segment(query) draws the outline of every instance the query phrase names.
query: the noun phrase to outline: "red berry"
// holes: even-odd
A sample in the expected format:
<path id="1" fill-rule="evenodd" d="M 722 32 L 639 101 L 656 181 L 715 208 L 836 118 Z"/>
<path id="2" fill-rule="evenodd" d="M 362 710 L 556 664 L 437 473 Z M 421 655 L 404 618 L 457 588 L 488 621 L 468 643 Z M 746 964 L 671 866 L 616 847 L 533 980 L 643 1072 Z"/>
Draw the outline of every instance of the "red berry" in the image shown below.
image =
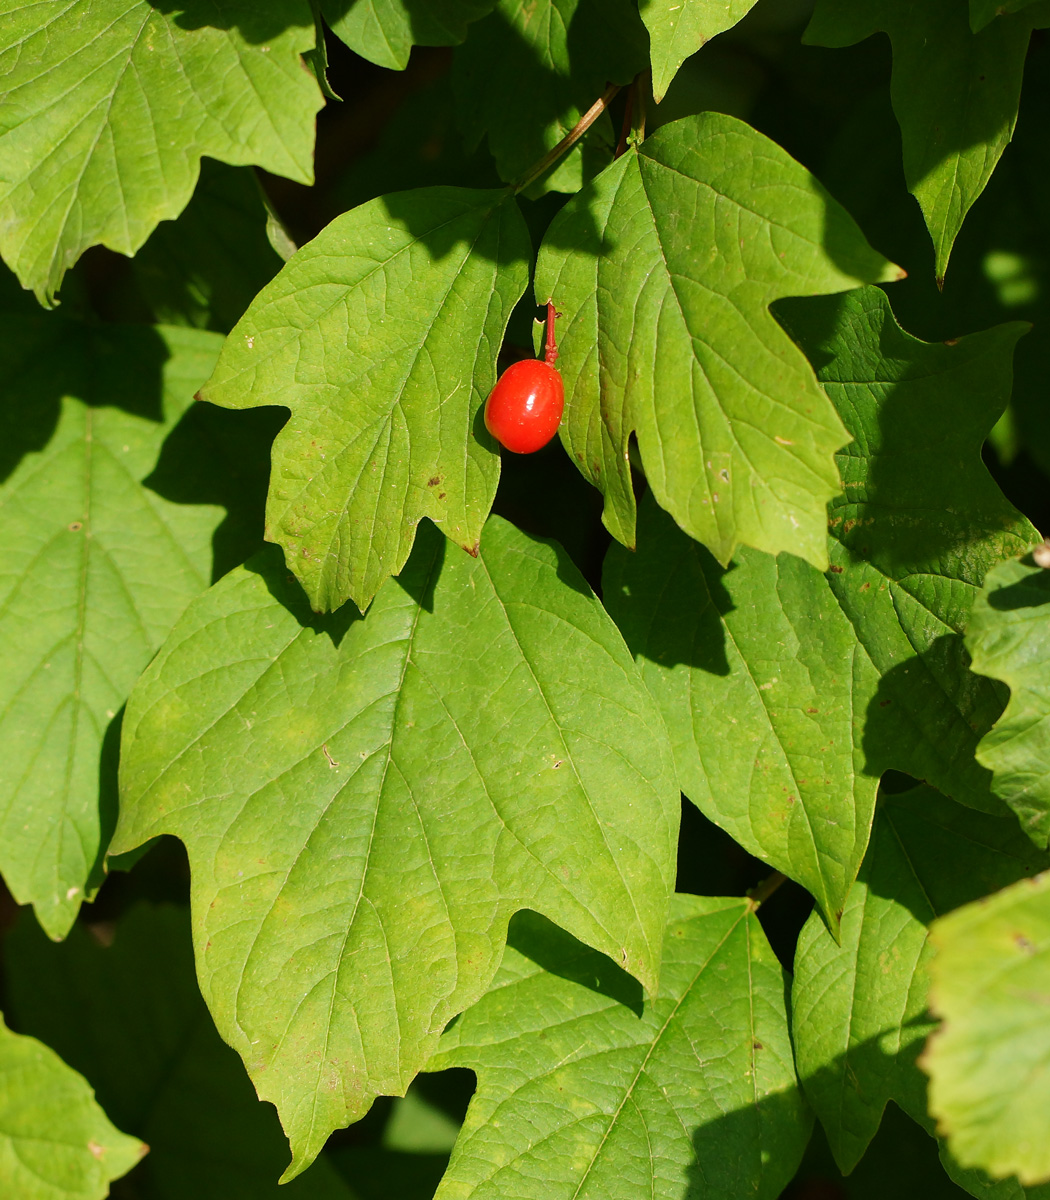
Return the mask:
<path id="1" fill-rule="evenodd" d="M 518 454 L 533 453 L 546 445 L 556 434 L 564 409 L 564 391 L 562 378 L 555 367 L 540 359 L 526 359 L 512 364 L 498 380 L 486 403 L 485 422 L 487 429 L 507 449 Z"/>

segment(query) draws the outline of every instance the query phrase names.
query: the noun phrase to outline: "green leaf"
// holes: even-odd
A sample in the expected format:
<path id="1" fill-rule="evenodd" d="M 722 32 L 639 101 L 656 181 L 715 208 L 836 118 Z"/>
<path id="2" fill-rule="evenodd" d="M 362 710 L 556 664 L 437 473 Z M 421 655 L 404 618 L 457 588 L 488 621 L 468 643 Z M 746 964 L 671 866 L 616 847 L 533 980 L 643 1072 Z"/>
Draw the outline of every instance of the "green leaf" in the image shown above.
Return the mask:
<path id="1" fill-rule="evenodd" d="M 274 446 L 266 537 L 284 548 L 289 568 L 298 576 L 316 610 L 332 610 L 351 598 L 364 609 L 387 577 L 398 573 L 407 561 L 420 519 L 428 517 L 467 551 L 474 554 L 500 478 L 496 444 L 483 428 L 480 410 L 495 381 L 495 361 L 507 322 L 528 281 L 529 235 L 515 203 L 503 192 L 439 187 L 385 196 L 344 214 L 298 252 L 256 299 L 230 336 L 202 397 L 229 409 L 284 404 L 293 414 Z"/>
<path id="2" fill-rule="evenodd" d="M 112 779 L 121 708 L 133 684 L 191 598 L 208 586 L 212 535 L 223 513 L 212 505 L 173 503 L 142 484 L 158 462 L 161 448 L 214 363 L 222 339 L 212 333 L 141 326 L 88 326 L 38 313 L 29 317 L 7 316 L 0 351 L 0 478 L 0 578 L 0 870 L 18 902 L 33 904 L 43 928 L 55 939 L 66 934 L 84 897 L 98 884 L 100 859 L 115 816 Z"/>
<path id="3" fill-rule="evenodd" d="M 289 1155 L 273 1108 L 259 1102 L 236 1054 L 221 1042 L 196 985 L 188 913 L 183 909 L 137 903 L 119 918 L 103 945 L 79 923 L 62 945 L 53 945 L 24 916 L 4 942 L 4 966 L 12 1013 L 20 1027 L 46 1040 L 91 1081 L 103 1106 L 124 1127 L 132 1129 L 148 1143 L 151 1152 L 134 1177 L 140 1193 L 157 1200 L 183 1200 L 190 1195 L 205 1200 L 351 1200 L 351 1193 L 323 1158 L 287 1191 L 276 1184 Z"/>
<path id="4" fill-rule="evenodd" d="M 962 0 L 927 0 L 917 5 L 908 0 L 875 0 L 860 6 L 849 0 L 819 0 L 804 40 L 812 44 L 839 47 L 853 44 L 881 31 L 887 34 L 893 46 L 892 102 L 902 133 L 905 177 L 920 206 L 935 247 L 935 269 L 938 282 L 943 281 L 952 247 L 969 209 L 984 189 L 1014 131 L 1025 57 L 1033 24 L 1042 24 L 1046 5 L 1016 17 L 1003 17 L 978 34 L 972 33 Z"/>
<path id="5" fill-rule="evenodd" d="M 1050 1098 L 1050 1024 L 1046 1017 L 1046 997 L 1050 992 L 1050 874 L 1033 881 L 1021 881 L 995 895 L 961 909 L 935 923 L 930 934 L 936 953 L 930 967 L 930 1005 L 944 1023 L 931 1039 L 921 1065 L 930 1073 L 929 1108 L 956 1159 L 965 1165 L 983 1168 L 994 1177 L 1016 1175 L 1023 1186 L 1050 1181 L 1050 1145 L 1046 1140 L 1045 1117 Z"/>
<path id="6" fill-rule="evenodd" d="M 487 15 L 497 0 L 428 0 L 422 5 L 409 0 L 321 0 L 322 11 L 329 26 L 356 53 L 381 67 L 402 70 L 407 66 L 412 45 L 440 46 L 457 45 L 465 40 L 469 23 Z"/>
<path id="7" fill-rule="evenodd" d="M 525 905 L 542 912 L 655 988 L 668 895 L 673 887 L 679 801 L 663 724 L 618 633 L 565 554 L 492 518 L 478 560 L 452 552 L 434 530 L 425 531 L 403 576 L 383 587 L 363 620 L 348 608 L 333 618 L 315 619 L 273 552 L 226 577 L 190 608 L 133 692 L 125 722 L 121 766 L 121 813 L 113 851 L 122 852 L 163 831 L 185 841 L 191 861 L 198 977 L 221 1033 L 241 1054 L 261 1096 L 276 1103 L 295 1155 L 291 1175 L 310 1163 L 330 1131 L 364 1115 L 376 1094 L 401 1094 L 434 1047 L 444 1024 L 483 993 L 498 966 L 509 916 Z"/>
<path id="8" fill-rule="evenodd" d="M 800 1077 L 843 1174 L 853 1170 L 878 1130 L 887 1101 L 893 1100 L 932 1133 L 926 1113 L 925 1082 L 915 1061 L 934 1022 L 926 1014 L 928 947 L 927 928 L 936 917 L 1050 865 L 1047 854 L 1037 851 L 1012 818 L 991 816 L 961 807 L 925 786 L 880 799 L 870 845 L 859 877 L 846 902 L 838 944 L 815 912 L 801 933 L 796 953 L 792 1003 L 793 1040 Z"/>
<path id="9" fill-rule="evenodd" d="M 0 1167 L 0 1189 L 5 1196 L 22 1200 L 101 1200 L 109 1194 L 109 1182 L 127 1173 L 149 1148 L 116 1129 L 97 1102 L 86 1080 L 66 1064 L 51 1049 L 31 1037 L 15 1034 L 0 1021 Z"/>
<path id="10" fill-rule="evenodd" d="M 1030 6 L 1039 0 L 969 0 L 969 13 L 971 29 L 977 33 L 997 17 L 1017 12 Z"/>
<path id="11" fill-rule="evenodd" d="M 634 0 L 500 0 L 494 12 L 472 30 L 468 41 L 456 55 L 453 72 L 460 126 L 468 146 L 474 148 L 485 137 L 502 179 L 511 182 L 519 179 L 574 128 L 584 112 L 601 97 L 609 84 L 627 84 L 648 65 L 647 37 Z M 577 191 L 585 179 L 610 161 L 614 139 L 611 127 L 604 119 L 541 183 L 542 189 Z M 605 142 L 596 146 L 596 136 Z"/>
<path id="12" fill-rule="evenodd" d="M 244 313 L 254 297 L 280 269 L 282 260 L 273 250 L 267 236 L 267 211 L 258 181 L 249 168 L 233 168 L 205 159 L 201 165 L 201 176 L 189 205 L 175 222 L 161 222 L 132 262 L 136 278 L 158 321 L 228 332 Z"/>
<path id="13" fill-rule="evenodd" d="M 544 1200 L 557 1196 L 607 1200 L 676 1200 L 686 1194 L 729 1200 L 745 1195 L 761 1200 L 777 1198 L 797 1167 L 810 1134 L 810 1119 L 795 1076 L 784 1005 L 785 978 L 748 900 L 675 896 L 666 936 L 659 991 L 639 1013 L 639 996 L 617 967 L 531 913 L 517 919 L 499 972 L 489 993 L 448 1030 L 430 1067 L 461 1066 L 476 1070 L 480 1082 L 436 1200 Z"/>
<path id="14" fill-rule="evenodd" d="M 650 37 L 650 54 L 653 75 L 652 82 L 654 98 L 658 103 L 663 99 L 672 80 L 685 59 L 697 51 L 713 37 L 737 24 L 754 6 L 754 0 L 678 0 L 643 0 L 639 8 Z"/>
<path id="15" fill-rule="evenodd" d="M 882 291 L 869 288 L 846 296 L 781 305 L 777 310 L 813 363 L 831 402 L 857 439 L 837 459 L 846 493 L 829 506 L 831 568 L 825 575 L 795 557 L 741 549 L 726 572 L 646 497 L 636 555 L 612 547 L 605 567 L 604 600 L 633 651 L 669 725 L 681 787 L 703 812 L 749 850 L 812 891 L 833 929 L 864 854 L 879 777 L 892 767 L 928 780 L 967 804 L 1001 812 L 972 756 L 980 732 L 990 727 L 1002 706 L 998 689 L 970 675 L 960 634 L 985 569 L 1036 536 L 994 485 L 980 459 L 981 443 L 1009 395 L 1010 356 L 1021 326 L 1003 326 L 947 346 L 923 344 L 898 328 Z M 935 459 L 929 457 L 928 428 L 944 430 Z"/>
<path id="16" fill-rule="evenodd" d="M 992 789 L 1014 809 L 1024 824 L 1044 832 L 1050 824 L 1050 570 L 1016 559 L 1002 564 L 989 573 L 974 605 L 967 630 L 967 647 L 973 657 L 972 670 L 1007 683 L 1012 692 L 1003 716 L 978 744 L 977 759 L 993 772 Z"/>
<path id="17" fill-rule="evenodd" d="M 44 0 L 30 5 L 7 3 L 0 41 L 0 76 L 4 81 L 5 102 L 0 120 L 0 252 L 25 286 L 34 290 L 42 303 L 51 304 L 65 272 L 90 245 L 103 244 L 130 257 L 160 221 L 176 217 L 190 198 L 203 154 L 237 165 L 256 164 L 302 183 L 311 184 L 315 115 L 324 102 L 316 82 L 303 68 L 299 55 L 314 45 L 314 23 L 308 0 L 277 0 L 263 7 L 249 0 L 204 0 L 163 10 L 149 0 Z"/>
<path id="18" fill-rule="evenodd" d="M 536 297 L 543 303 L 551 296 L 566 316 L 559 327 L 560 367 L 567 394 L 561 440 L 584 474 L 605 493 L 604 522 L 619 542 L 634 546 L 636 512 L 627 451 L 634 430 L 650 488 L 683 529 L 727 563 L 740 543 L 773 552 L 784 549 L 826 567 L 825 504 L 840 489 L 833 454 L 849 437 L 804 357 L 774 320 L 767 306 L 779 297 L 844 290 L 862 282 L 896 278 L 899 271 L 870 249 L 852 220 L 808 172 L 768 139 L 732 117 L 708 112 L 665 125 L 637 148 L 631 148 L 558 213 L 545 237 L 536 270 Z"/>

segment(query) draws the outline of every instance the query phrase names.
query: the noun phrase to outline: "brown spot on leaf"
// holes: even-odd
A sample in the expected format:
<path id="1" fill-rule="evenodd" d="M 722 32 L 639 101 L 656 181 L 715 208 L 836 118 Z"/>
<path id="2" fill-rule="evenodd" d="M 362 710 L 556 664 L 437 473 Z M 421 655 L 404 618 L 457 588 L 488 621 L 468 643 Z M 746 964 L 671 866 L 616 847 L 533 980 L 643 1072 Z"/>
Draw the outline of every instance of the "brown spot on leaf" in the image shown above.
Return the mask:
<path id="1" fill-rule="evenodd" d="M 438 485 L 441 481 L 441 477 L 437 475 L 430 477 L 427 483 L 427 487 L 434 487 Z"/>
<path id="2" fill-rule="evenodd" d="M 82 522 L 78 521 L 74 521 L 69 524 L 68 528 L 70 532 L 79 532 L 83 527 Z"/>
<path id="3" fill-rule="evenodd" d="M 829 571 L 836 574 L 844 572 L 844 568 L 833 564 L 829 567 Z"/>
<path id="4" fill-rule="evenodd" d="M 893 702 L 889 699 L 885 699 L 887 700 L 880 701 L 880 707 L 886 707 L 888 706 Z"/>

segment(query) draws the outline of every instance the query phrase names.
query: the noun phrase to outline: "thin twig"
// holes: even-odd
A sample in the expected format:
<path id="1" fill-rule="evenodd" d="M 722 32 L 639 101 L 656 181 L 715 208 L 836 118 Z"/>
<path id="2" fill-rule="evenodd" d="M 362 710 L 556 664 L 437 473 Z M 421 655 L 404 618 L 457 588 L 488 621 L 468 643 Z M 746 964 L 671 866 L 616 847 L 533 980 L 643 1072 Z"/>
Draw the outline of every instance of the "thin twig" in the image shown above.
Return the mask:
<path id="1" fill-rule="evenodd" d="M 542 175 L 575 144 L 606 109 L 620 89 L 621 85 L 610 85 L 603 94 L 580 119 L 571 131 L 551 150 L 540 159 L 513 188 L 514 193 L 521 192 Z"/>
<path id="2" fill-rule="evenodd" d="M 788 878 L 778 870 L 747 892 L 747 896 L 750 901 L 752 911 L 756 911 Z"/>
<path id="3" fill-rule="evenodd" d="M 627 150 L 628 138 L 631 131 L 634 99 L 638 81 L 636 77 L 629 87 L 627 95 L 626 104 L 621 130 L 620 138 L 613 157 L 618 158 Z"/>

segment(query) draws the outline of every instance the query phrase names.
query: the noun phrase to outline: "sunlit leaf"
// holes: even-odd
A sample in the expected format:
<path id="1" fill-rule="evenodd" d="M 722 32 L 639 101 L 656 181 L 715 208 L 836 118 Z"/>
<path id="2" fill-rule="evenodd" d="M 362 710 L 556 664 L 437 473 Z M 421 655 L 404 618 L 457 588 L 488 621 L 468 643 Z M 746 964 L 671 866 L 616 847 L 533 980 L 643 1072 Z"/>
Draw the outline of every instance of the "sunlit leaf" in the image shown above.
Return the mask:
<path id="1" fill-rule="evenodd" d="M 325 19 L 334 32 L 356 53 L 380 66 L 400 70 L 406 68 L 412 45 L 441 46 L 460 44 L 466 36 L 468 24 L 486 15 L 497 0 L 427 0 L 422 4 L 406 0 L 322 0 L 321 5 Z"/>
<path id="2" fill-rule="evenodd" d="M 1023 1186 L 1050 1181 L 1050 1146 L 1045 1135 L 1045 1115 L 1050 1099 L 1050 1027 L 1045 997 L 1050 993 L 1050 875 L 1044 874 L 1033 881 L 1023 881 L 939 920 L 930 931 L 936 953 L 931 965 L 931 1008 L 944 1022 L 931 1039 L 922 1064 L 930 1074 L 929 1109 L 960 1163 L 983 1168 L 994 1177 L 1016 1175 Z"/>
<path id="3" fill-rule="evenodd" d="M 117 1130 L 97 1103 L 87 1081 L 59 1058 L 57 1054 L 34 1038 L 13 1033 L 0 1020 L 0 1189 L 5 1197 L 20 1200 L 101 1200 L 109 1194 L 109 1182 L 129 1171 L 149 1148 Z"/>
<path id="4" fill-rule="evenodd" d="M 700 49 L 708 40 L 738 23 L 754 5 L 754 0 L 677 0 L 641 0 L 640 13 L 650 35 L 650 55 L 653 73 L 652 84 L 655 99 L 659 102 L 663 99 L 669 85 L 685 59 Z"/>
<path id="5" fill-rule="evenodd" d="M 670 123 L 626 153 L 560 211 L 547 232 L 536 269 L 536 295 L 543 303 L 551 296 L 564 315 L 558 334 L 567 399 L 562 441 L 584 474 L 606 495 L 604 522 L 618 540 L 631 547 L 635 540 L 635 504 L 627 453 L 634 432 L 648 482 L 657 499 L 684 529 L 726 563 L 740 543 L 773 552 L 784 549 L 826 567 L 826 503 L 840 488 L 833 453 L 850 438 L 803 355 L 772 317 L 768 305 L 779 297 L 831 292 L 897 276 L 898 270 L 871 249 L 852 220 L 809 173 L 772 142 L 733 117 L 709 113 Z"/>
<path id="6" fill-rule="evenodd" d="M 810 1119 L 796 1081 L 784 1007 L 784 975 L 747 900 L 675 896 L 667 930 L 659 992 L 641 1007 L 640 991 L 611 963 L 532 914 L 517 919 L 499 972 L 489 993 L 447 1031 L 431 1067 L 466 1066 L 476 1071 L 479 1083 L 436 1200 L 545 1200 L 556 1196 L 585 1200 L 676 1200 L 692 1194 L 715 1200 L 775 1200 L 793 1174 L 809 1137 Z"/>
<path id="7" fill-rule="evenodd" d="M 993 790 L 1015 809 L 1023 823 L 1044 831 L 1050 821 L 1050 570 L 1024 561 L 1005 562 L 990 572 L 973 609 L 967 631 L 967 646 L 973 657 L 973 670 L 1003 681 L 1010 686 L 1010 701 L 1000 720 L 982 740 L 977 750 L 977 759 L 993 772 Z"/>
<path id="8" fill-rule="evenodd" d="M 55 938 L 66 934 L 84 898 L 98 885 L 100 860 L 115 817 L 115 764 L 120 712 L 132 685 L 191 598 L 208 586 L 212 563 L 211 540 L 223 510 L 211 504 L 174 503 L 143 483 L 155 468 L 165 443 L 214 363 L 222 338 L 206 332 L 142 326 L 87 326 L 52 314 L 7 318 L 0 353 L 0 486 L 0 871 L 18 902 L 34 904 L 41 925 Z"/>
<path id="9" fill-rule="evenodd" d="M 248 0 L 199 0 L 191 5 L 159 5 L 146 0 L 44 0 L 28 5 L 7 0 L 0 23 L 0 73 L 5 94 L 0 119 L 0 252 L 25 286 L 33 289 L 43 303 L 51 303 L 66 271 L 88 247 L 100 243 L 129 256 L 139 248 L 159 221 L 176 217 L 191 197 L 203 154 L 237 165 L 254 163 L 303 183 L 311 183 L 315 114 L 324 102 L 315 80 L 303 67 L 299 55 L 314 46 L 314 24 L 308 0 L 273 0 L 264 6 Z"/>
<path id="10" fill-rule="evenodd" d="M 289 568 L 298 576 L 316 610 L 332 610 L 351 598 L 363 609 L 387 577 L 401 571 L 411 550 L 419 521 L 427 516 L 464 549 L 474 554 L 500 477 L 496 444 L 484 428 L 480 410 L 495 380 L 496 356 L 512 309 L 528 284 L 529 235 L 515 203 L 503 192 L 431 187 L 380 198 L 339 217 L 298 252 L 256 299 L 230 336 L 202 398 L 231 409 L 284 404 L 293 414 L 274 445 L 266 538 L 283 546 Z"/>
<path id="11" fill-rule="evenodd" d="M 113 851 L 126 851 L 162 831 L 186 842 L 193 876 L 194 935 L 200 984 L 222 1035 L 241 1053 L 261 1097 L 275 1102 L 293 1146 L 293 1175 L 310 1163 L 331 1131 L 365 1114 L 375 1094 L 402 1094 L 449 1020 L 483 993 L 498 966 L 509 916 L 522 907 L 536 909 L 608 955 L 654 990 L 674 865 L 679 803 L 663 724 L 614 626 L 560 548 L 533 542 L 495 517 L 488 523 L 478 560 L 449 549 L 435 530 L 426 531 L 403 575 L 383 586 L 364 619 L 347 608 L 332 618 L 316 619 L 273 552 L 228 576 L 190 608 L 136 687 L 125 720 L 121 767 L 121 814 Z"/>
<path id="12" fill-rule="evenodd" d="M 845 494 L 828 506 L 830 569 L 824 574 L 795 557 L 741 549 L 727 571 L 675 527 L 648 497 L 643 504 L 637 554 L 613 547 L 606 565 L 604 596 L 666 718 L 683 791 L 711 818 L 748 849 L 812 890 L 833 928 L 865 852 L 878 780 L 891 767 L 927 780 L 963 803 L 994 812 L 1004 811 L 972 756 L 977 740 L 1001 712 L 1001 689 L 970 674 L 961 634 L 985 570 L 1038 536 L 995 486 L 980 458 L 981 443 L 1009 395 L 1011 353 L 1023 326 L 1002 326 L 946 346 L 921 343 L 898 328 L 882 291 L 867 289 L 843 297 L 782 305 L 778 311 L 817 368 L 822 385 L 856 440 L 837 457 Z M 945 430 L 935 457 L 931 457 L 925 429 Z"/>
<path id="13" fill-rule="evenodd" d="M 1011 816 L 997 817 L 965 809 L 924 786 L 904 793 L 881 797 L 864 866 L 844 908 L 839 942 L 834 940 L 818 914 L 813 914 L 802 931 L 795 958 L 792 1004 L 793 1039 L 800 1077 L 843 1173 L 852 1171 L 878 1130 L 887 1101 L 892 1100 L 933 1132 L 926 1113 L 925 1080 L 915 1062 L 934 1023 L 927 1013 L 928 926 L 936 917 L 1050 865 L 1046 852 L 1037 851 Z"/>

